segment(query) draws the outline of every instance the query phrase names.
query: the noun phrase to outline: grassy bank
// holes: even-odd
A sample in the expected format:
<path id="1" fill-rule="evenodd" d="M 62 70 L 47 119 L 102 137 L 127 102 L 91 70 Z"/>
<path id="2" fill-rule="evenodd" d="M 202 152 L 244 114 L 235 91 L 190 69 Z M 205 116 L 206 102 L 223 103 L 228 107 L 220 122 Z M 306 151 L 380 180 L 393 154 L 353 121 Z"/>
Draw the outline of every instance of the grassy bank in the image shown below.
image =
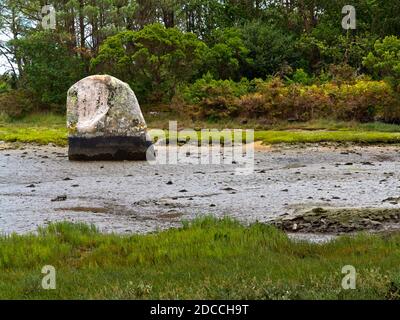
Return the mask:
<path id="1" fill-rule="evenodd" d="M 257 141 L 261 141 L 265 144 L 274 144 L 285 143 L 289 144 L 302 143 L 337 142 L 347 142 L 371 144 L 389 144 L 400 143 L 400 133 L 394 132 L 364 131 L 356 131 L 345 130 L 341 131 L 259 131 L 255 133 L 255 138 Z"/>
<path id="2" fill-rule="evenodd" d="M 190 124 L 187 120 L 177 121 L 181 128 L 214 128 L 218 129 L 229 128 L 256 128 L 255 137 L 255 141 L 261 141 L 266 144 L 272 144 L 287 143 L 291 144 L 300 143 L 341 142 L 347 142 L 377 144 L 383 143 L 384 144 L 400 143 L 400 126 L 380 123 L 370 123 L 366 124 L 338 122 L 323 120 L 306 123 L 280 123 L 273 126 L 261 126 L 256 123 L 250 123 L 242 124 L 233 122 L 207 123 L 208 122 Z M 67 131 L 65 127 L 65 117 L 53 115 L 33 115 L 21 120 L 10 121 L 0 120 L 0 141 L 13 142 L 46 144 L 51 143 L 62 146 L 67 145 Z M 157 128 L 168 129 L 168 120 L 153 120 L 150 116 L 149 128 Z"/>
<path id="3" fill-rule="evenodd" d="M 65 117 L 49 114 L 35 114 L 22 119 L 11 121 L 13 120 L 0 120 L 0 141 L 10 142 L 33 143 L 41 144 L 45 145 L 51 143 L 61 146 L 67 145 L 67 131 L 65 123 Z"/>
<path id="4" fill-rule="evenodd" d="M 63 223 L 51 226 L 35 235 L 1 237 L 0 242 L 0 298 L 49 299 L 63 298 L 120 299 L 331 299 L 400 299 L 400 234 L 382 237 L 361 235 L 353 239 L 344 238 L 322 245 L 291 241 L 281 232 L 269 226 L 258 224 L 246 227 L 230 220 L 217 221 L 211 218 L 205 218 L 179 229 L 148 235 L 119 236 L 101 234 L 88 226 Z M 53 265 L 57 272 L 57 289 L 48 291 L 41 289 L 41 270 L 44 265 Z M 343 275 L 341 271 L 344 265 L 353 265 L 358 271 L 357 290 L 344 291 L 341 286 Z"/>

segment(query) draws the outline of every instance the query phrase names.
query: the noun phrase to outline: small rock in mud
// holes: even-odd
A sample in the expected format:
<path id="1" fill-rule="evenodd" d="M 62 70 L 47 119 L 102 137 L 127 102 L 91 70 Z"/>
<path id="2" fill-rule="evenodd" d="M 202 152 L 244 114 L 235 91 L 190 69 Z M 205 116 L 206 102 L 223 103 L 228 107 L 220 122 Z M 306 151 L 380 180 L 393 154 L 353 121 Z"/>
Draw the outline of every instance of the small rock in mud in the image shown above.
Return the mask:
<path id="1" fill-rule="evenodd" d="M 62 196 L 57 196 L 57 197 L 51 200 L 51 202 L 60 202 L 65 201 L 67 200 L 67 196 L 65 195 L 60 195 Z"/>
<path id="2" fill-rule="evenodd" d="M 365 166 L 374 166 L 374 164 L 370 162 L 362 162 L 361 164 Z"/>
<path id="3" fill-rule="evenodd" d="M 390 197 L 386 199 L 381 202 L 383 203 L 387 202 L 392 204 L 395 205 L 399 204 L 400 202 L 400 197 Z"/>
<path id="4" fill-rule="evenodd" d="M 360 231 L 377 231 L 384 230 L 386 226 L 394 227 L 398 228 L 400 221 L 400 209 L 360 208 L 315 208 L 309 211 L 303 212 L 293 217 L 286 217 L 275 220 L 272 224 L 285 231 L 293 232 L 310 233 L 342 234 Z"/>
<path id="5" fill-rule="evenodd" d="M 230 187 L 226 187 L 226 188 L 221 189 L 224 191 L 236 191 L 236 190 Z"/>

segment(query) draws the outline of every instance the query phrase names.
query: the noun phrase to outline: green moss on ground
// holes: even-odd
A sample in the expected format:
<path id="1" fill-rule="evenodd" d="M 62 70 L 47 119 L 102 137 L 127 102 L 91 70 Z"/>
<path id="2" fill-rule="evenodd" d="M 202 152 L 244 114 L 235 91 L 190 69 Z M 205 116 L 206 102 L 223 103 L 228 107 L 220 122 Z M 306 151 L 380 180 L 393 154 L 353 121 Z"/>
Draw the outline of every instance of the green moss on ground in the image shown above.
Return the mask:
<path id="1" fill-rule="evenodd" d="M 377 123 L 366 124 L 325 121 L 320 120 L 307 123 L 297 124 L 279 124 L 266 130 L 257 130 L 255 133 L 255 141 L 261 141 L 265 144 L 278 144 L 285 143 L 289 144 L 331 142 L 340 142 L 375 144 L 389 144 L 400 143 L 400 126 Z M 51 114 L 34 114 L 23 119 L 12 121 L 0 121 L 0 141 L 13 142 L 45 144 L 52 143 L 62 146 L 67 145 L 67 131 L 65 123 L 65 117 Z M 251 124 L 241 125 L 233 121 L 225 124 L 203 123 L 191 124 L 196 128 L 216 128 L 220 129 L 227 128 L 257 128 L 256 123 Z M 153 123 L 150 120 L 149 127 L 154 128 L 154 124 L 161 124 L 157 122 Z M 169 126 L 160 126 L 162 128 Z M 163 122 L 168 123 L 165 119 Z"/>
<path id="2" fill-rule="evenodd" d="M 343 142 L 367 144 L 391 144 L 400 143 L 400 133 L 394 132 L 364 131 L 261 131 L 255 133 L 255 140 L 261 141 L 265 144 L 276 144 L 285 143 L 289 144 L 304 143 L 337 142 L 341 143 Z"/>
<path id="3" fill-rule="evenodd" d="M 65 117 L 52 114 L 34 114 L 23 119 L 15 120 L 6 120 L 0 121 L 0 141 L 10 142 L 33 143 L 44 145 L 51 143 L 61 146 L 67 146 L 67 131 L 65 121 Z"/>

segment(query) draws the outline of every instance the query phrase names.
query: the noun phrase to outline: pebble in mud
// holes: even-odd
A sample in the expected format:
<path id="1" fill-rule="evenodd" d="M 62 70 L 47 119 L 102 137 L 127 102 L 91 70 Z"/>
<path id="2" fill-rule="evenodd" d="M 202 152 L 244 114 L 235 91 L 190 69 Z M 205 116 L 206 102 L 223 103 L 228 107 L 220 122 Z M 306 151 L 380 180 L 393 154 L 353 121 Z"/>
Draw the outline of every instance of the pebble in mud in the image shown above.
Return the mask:
<path id="1" fill-rule="evenodd" d="M 56 197 L 52 199 L 51 198 L 51 202 L 60 202 L 65 201 L 67 200 L 67 196 L 65 195 L 61 195 Z"/>

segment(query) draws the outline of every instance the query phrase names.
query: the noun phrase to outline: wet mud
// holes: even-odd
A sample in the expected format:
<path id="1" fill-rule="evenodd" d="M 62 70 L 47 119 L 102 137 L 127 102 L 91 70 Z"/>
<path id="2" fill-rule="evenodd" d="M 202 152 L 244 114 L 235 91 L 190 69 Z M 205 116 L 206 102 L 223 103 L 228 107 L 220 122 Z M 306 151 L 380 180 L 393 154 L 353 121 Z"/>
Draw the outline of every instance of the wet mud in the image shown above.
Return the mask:
<path id="1" fill-rule="evenodd" d="M 69 162 L 67 149 L 53 146 L 12 146 L 3 144 L 0 150 L 0 232 L 4 234 L 30 232 L 51 222 L 62 221 L 93 223 L 104 232 L 129 233 L 143 233 L 181 226 L 181 222 L 204 215 L 229 216 L 245 223 L 259 222 L 279 224 L 285 231 L 298 234 L 318 233 L 323 234 L 337 234 L 345 232 L 383 228 L 388 224 L 397 226 L 400 214 L 399 146 L 364 146 L 314 145 L 265 147 L 256 149 L 254 174 L 238 176 L 235 171 L 239 165 L 152 165 L 146 162 Z M 344 218 L 356 212 L 356 220 Z"/>

